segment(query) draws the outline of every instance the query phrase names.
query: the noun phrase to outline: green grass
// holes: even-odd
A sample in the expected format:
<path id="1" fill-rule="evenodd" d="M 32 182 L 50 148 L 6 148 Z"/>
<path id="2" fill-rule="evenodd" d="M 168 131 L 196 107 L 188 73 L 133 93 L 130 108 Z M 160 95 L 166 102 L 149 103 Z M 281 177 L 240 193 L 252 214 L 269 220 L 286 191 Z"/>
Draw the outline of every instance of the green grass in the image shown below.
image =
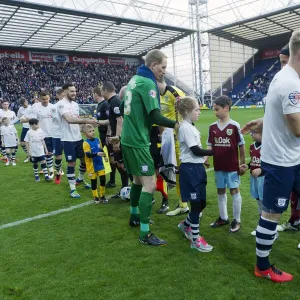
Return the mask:
<path id="1" fill-rule="evenodd" d="M 208 226 L 218 215 L 216 192 L 214 181 L 213 172 L 208 172 L 207 199 L 208 204 L 201 222 L 201 232 L 214 248 L 212 253 L 201 253 L 191 250 L 188 242 L 177 229 L 177 224 L 183 217 L 171 217 L 155 214 L 160 205 L 160 194 L 155 195 L 157 202 L 153 208 L 152 218 L 155 222 L 152 229 L 158 236 L 167 240 L 168 246 L 157 248 L 140 245 L 137 240 L 139 230 L 128 228 L 129 204 L 119 200 L 111 200 L 108 205 L 90 205 L 75 210 L 6 229 L 0 230 L 0 299 L 54 300 L 135 299 L 147 300 L 152 299 L 192 300 L 205 299 L 298 299 L 299 266 L 298 233 L 281 233 L 271 255 L 271 260 L 296 276 L 294 282 L 283 284 L 277 284 L 254 277 L 253 272 L 255 260 L 255 240 L 249 233 L 255 229 L 258 220 L 256 202 L 249 195 L 249 174 L 242 178 L 241 192 L 243 199 L 241 231 L 235 234 L 228 234 L 228 227 L 213 230 Z M 0 225 L 64 208 L 91 200 L 91 191 L 79 188 L 82 198 L 77 200 L 69 198 L 66 176 L 63 176 L 62 184 L 58 186 L 53 183 L 34 183 L 32 165 L 23 163 L 25 157 L 21 148 L 18 153 L 19 162 L 16 167 L 6 167 L 0 162 L 1 187 L 0 192 Z M 232 110 L 231 117 L 241 124 L 263 115 L 263 111 L 259 109 Z M 203 146 L 206 140 L 209 123 L 216 121 L 212 111 L 203 111 L 197 126 L 201 132 Z M 170 193 L 171 208 L 175 207 L 177 199 L 174 189 Z M 231 196 L 228 196 L 229 214 L 232 218 Z M 251 137 L 246 136 L 247 150 L 251 141 Z M 116 190 L 107 190 L 107 194 L 113 194 Z"/>

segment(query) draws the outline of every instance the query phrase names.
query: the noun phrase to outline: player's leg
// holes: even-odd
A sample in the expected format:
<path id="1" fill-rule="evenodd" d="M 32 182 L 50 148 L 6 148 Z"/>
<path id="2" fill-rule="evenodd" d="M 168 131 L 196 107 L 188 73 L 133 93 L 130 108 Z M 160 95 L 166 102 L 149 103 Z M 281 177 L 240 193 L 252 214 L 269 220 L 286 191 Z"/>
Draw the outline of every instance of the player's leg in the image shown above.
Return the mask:
<path id="1" fill-rule="evenodd" d="M 62 154 L 63 148 L 61 140 L 58 138 L 54 138 L 52 139 L 53 147 L 53 153 L 55 157 L 54 165 L 56 172 L 55 183 L 60 185 L 62 172 L 61 166 L 62 168 Z"/>
<path id="2" fill-rule="evenodd" d="M 263 183 L 264 179 L 263 175 L 262 177 L 255 178 L 254 176 L 250 175 L 250 193 L 252 198 L 257 200 L 256 201 L 258 206 L 258 215 L 261 216 L 262 212 L 262 208 L 263 190 Z M 251 232 L 252 237 L 253 236 L 256 236 L 256 230 L 255 230 Z"/>
<path id="3" fill-rule="evenodd" d="M 52 179 L 54 175 L 53 162 L 53 148 L 52 137 L 46 137 L 45 139 L 45 143 L 47 147 L 48 153 L 50 154 L 46 155 L 46 165 L 49 172 L 48 176 Z"/>
<path id="4" fill-rule="evenodd" d="M 227 204 L 226 183 L 226 176 L 225 172 L 219 171 L 215 171 L 215 178 L 217 189 L 218 200 L 219 216 L 216 220 L 216 221 L 210 224 L 210 226 L 214 228 L 217 227 L 229 224 L 229 221 L 227 208 Z"/>
<path id="5" fill-rule="evenodd" d="M 99 194 L 101 202 L 105 204 L 109 202 L 108 201 L 106 197 L 105 198 L 106 182 L 105 170 L 101 170 L 103 171 L 99 171 L 98 174 L 100 182 L 99 190 Z"/>
<path id="6" fill-rule="evenodd" d="M 30 156 L 29 158 L 28 153 L 26 148 L 26 144 L 24 140 L 27 133 L 29 129 L 30 128 L 22 128 L 22 130 L 20 138 L 20 144 L 22 148 L 26 155 L 26 159 L 23 161 L 26 163 L 30 161 Z"/>
<path id="7" fill-rule="evenodd" d="M 11 148 L 11 158 L 12 166 L 16 166 L 16 153 L 15 148 Z"/>
<path id="8" fill-rule="evenodd" d="M 33 163 L 33 167 L 34 173 L 35 181 L 38 182 L 40 181 L 38 167 L 38 157 L 31 157 L 31 162 Z"/>
<path id="9" fill-rule="evenodd" d="M 47 161 L 45 157 L 41 157 L 39 158 L 41 165 L 41 167 L 43 171 L 44 176 L 46 181 L 52 181 L 52 180 L 49 176 L 47 164 L 46 160 Z"/>
<path id="10" fill-rule="evenodd" d="M 91 185 L 87 183 L 84 179 L 84 175 L 86 171 L 86 165 L 84 157 L 85 155 L 83 149 L 83 140 L 80 141 L 76 142 L 75 143 L 75 149 L 76 159 L 77 157 L 80 161 L 79 172 L 78 178 L 76 180 L 76 186 L 83 184 L 83 185 L 86 189 L 90 189 L 91 187 Z"/>
<path id="11" fill-rule="evenodd" d="M 288 208 L 290 193 L 291 193 L 296 175 L 299 171 L 299 167 L 282 167 L 276 166 L 262 162 L 262 168 L 264 169 L 265 175 L 263 197 L 263 211 L 258 224 L 256 232 L 256 251 L 257 261 L 254 273 L 259 277 L 264 277 L 275 282 L 283 282 L 292 280 L 293 276 L 279 270 L 270 264 L 269 257 L 274 242 L 276 238 L 276 228 L 282 213 Z"/>
<path id="12" fill-rule="evenodd" d="M 5 155 L 7 159 L 7 161 L 5 165 L 8 166 L 10 165 L 11 161 L 11 152 L 10 154 L 11 150 L 10 148 L 5 148 Z"/>
<path id="13" fill-rule="evenodd" d="M 77 145 L 73 142 L 69 142 L 63 141 L 64 152 L 67 164 L 67 177 L 70 189 L 70 196 L 73 198 L 79 198 L 81 197 L 76 190 L 75 170 L 76 162 L 76 158 L 75 145 Z"/>
<path id="14" fill-rule="evenodd" d="M 108 152 L 110 161 L 111 168 L 110 179 L 106 186 L 106 188 L 112 188 L 116 187 L 115 180 L 116 172 L 117 168 L 117 164 L 114 159 L 114 155 L 113 146 L 110 144 L 108 144 L 107 147 Z"/>
<path id="15" fill-rule="evenodd" d="M 99 204 L 100 202 L 99 193 L 98 195 L 97 180 L 97 173 L 93 173 L 95 174 L 90 174 L 89 177 L 91 181 L 91 185 L 92 193 L 95 204 Z"/>

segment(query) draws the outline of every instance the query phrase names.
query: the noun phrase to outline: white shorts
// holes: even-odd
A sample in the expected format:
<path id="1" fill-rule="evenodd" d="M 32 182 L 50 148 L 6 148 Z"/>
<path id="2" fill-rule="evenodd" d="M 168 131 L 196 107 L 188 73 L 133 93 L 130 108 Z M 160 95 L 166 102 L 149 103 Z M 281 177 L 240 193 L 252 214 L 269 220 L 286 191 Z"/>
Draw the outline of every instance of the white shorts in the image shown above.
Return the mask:
<path id="1" fill-rule="evenodd" d="M 258 199 L 262 201 L 263 199 L 263 192 L 264 180 L 264 176 L 262 176 L 255 178 L 254 176 L 250 175 L 250 191 L 251 195 L 254 199 Z"/>
<path id="2" fill-rule="evenodd" d="M 227 188 L 231 189 L 238 188 L 240 184 L 240 176 L 239 176 L 237 171 L 233 172 L 215 171 L 215 180 L 217 188 Z"/>

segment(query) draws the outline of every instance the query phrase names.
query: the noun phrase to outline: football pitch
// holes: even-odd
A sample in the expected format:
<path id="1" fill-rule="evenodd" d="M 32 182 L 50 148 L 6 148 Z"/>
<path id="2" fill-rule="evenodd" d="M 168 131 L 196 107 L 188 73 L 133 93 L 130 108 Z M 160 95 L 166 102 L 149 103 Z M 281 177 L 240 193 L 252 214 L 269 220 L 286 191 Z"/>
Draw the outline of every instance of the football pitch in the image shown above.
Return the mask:
<path id="1" fill-rule="evenodd" d="M 17 167 L 7 166 L 0 161 L 1 188 L 0 193 L 0 300 L 18 299 L 35 300 L 112 300 L 149 300 L 171 299 L 175 300 L 275 299 L 299 299 L 299 258 L 300 252 L 297 248 L 300 238 L 298 232 L 287 232 L 281 233 L 271 254 L 271 262 L 294 275 L 294 281 L 283 284 L 277 284 L 257 278 L 253 274 L 255 259 L 255 238 L 249 234 L 256 228 L 258 219 L 257 204 L 250 196 L 249 185 L 249 172 L 241 178 L 242 211 L 242 226 L 239 232 L 230 235 L 228 226 L 215 229 L 208 227 L 218 216 L 217 198 L 213 171 L 208 168 L 207 205 L 200 223 L 200 232 L 214 248 L 211 253 L 203 253 L 190 249 L 188 241 L 177 228 L 177 224 L 186 216 L 167 217 L 156 213 L 160 206 L 161 194 L 155 193 L 156 203 L 153 207 L 152 218 L 155 222 L 151 229 L 157 236 L 168 241 L 166 247 L 152 247 L 139 244 L 138 239 L 139 229 L 128 227 L 129 211 L 129 203 L 118 199 L 111 199 L 107 205 L 91 203 L 91 191 L 79 186 L 78 191 L 81 195 L 82 199 L 70 199 L 66 175 L 62 176 L 62 184 L 44 182 L 42 175 L 40 183 L 35 183 L 31 163 L 22 163 L 26 156 L 19 146 Z M 231 117 L 242 125 L 248 121 L 263 116 L 263 109 L 241 109 L 231 111 Z M 196 125 L 201 132 L 202 146 L 205 147 L 209 125 L 216 120 L 212 111 L 203 111 Z M 174 188 L 170 193 L 170 210 L 176 206 L 178 200 Z M 228 211 L 232 220 L 232 199 L 228 194 Z M 246 135 L 246 158 L 252 137 Z M 115 194 L 118 189 L 107 189 L 107 196 Z M 280 221 L 285 221 L 288 217 L 288 211 Z M 119 174 L 116 175 L 119 187 L 120 185 Z"/>

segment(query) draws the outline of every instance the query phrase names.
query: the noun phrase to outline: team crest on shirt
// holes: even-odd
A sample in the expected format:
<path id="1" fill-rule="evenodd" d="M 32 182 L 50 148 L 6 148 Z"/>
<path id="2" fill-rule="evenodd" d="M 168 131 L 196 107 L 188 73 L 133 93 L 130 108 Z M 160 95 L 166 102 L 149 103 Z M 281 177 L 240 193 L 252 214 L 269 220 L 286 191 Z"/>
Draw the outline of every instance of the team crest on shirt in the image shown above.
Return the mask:
<path id="1" fill-rule="evenodd" d="M 231 129 L 227 129 L 226 134 L 227 132 L 227 135 L 231 136 L 233 132 L 233 130 Z"/>
<path id="2" fill-rule="evenodd" d="M 115 114 L 120 114 L 120 110 L 119 107 L 115 107 L 113 111 L 114 111 Z"/>
<path id="3" fill-rule="evenodd" d="M 300 101 L 300 92 L 296 91 L 293 92 L 289 94 L 289 97 L 288 97 L 292 104 L 297 105 Z"/>
<path id="4" fill-rule="evenodd" d="M 62 104 L 57 107 L 61 110 L 65 109 L 64 108 L 64 105 Z"/>
<path id="5" fill-rule="evenodd" d="M 277 201 L 276 206 L 280 208 L 281 208 L 285 207 L 288 200 L 289 199 L 283 198 L 278 198 L 276 199 Z"/>
<path id="6" fill-rule="evenodd" d="M 149 96 L 153 98 L 156 98 L 156 94 L 157 95 L 155 90 L 150 90 L 149 92 Z"/>
<path id="7" fill-rule="evenodd" d="M 142 165 L 142 170 L 141 168 L 142 173 L 144 173 L 148 172 L 149 168 L 147 165 Z"/>
<path id="8" fill-rule="evenodd" d="M 170 99 L 169 96 L 164 96 L 164 99 L 167 103 Z"/>

